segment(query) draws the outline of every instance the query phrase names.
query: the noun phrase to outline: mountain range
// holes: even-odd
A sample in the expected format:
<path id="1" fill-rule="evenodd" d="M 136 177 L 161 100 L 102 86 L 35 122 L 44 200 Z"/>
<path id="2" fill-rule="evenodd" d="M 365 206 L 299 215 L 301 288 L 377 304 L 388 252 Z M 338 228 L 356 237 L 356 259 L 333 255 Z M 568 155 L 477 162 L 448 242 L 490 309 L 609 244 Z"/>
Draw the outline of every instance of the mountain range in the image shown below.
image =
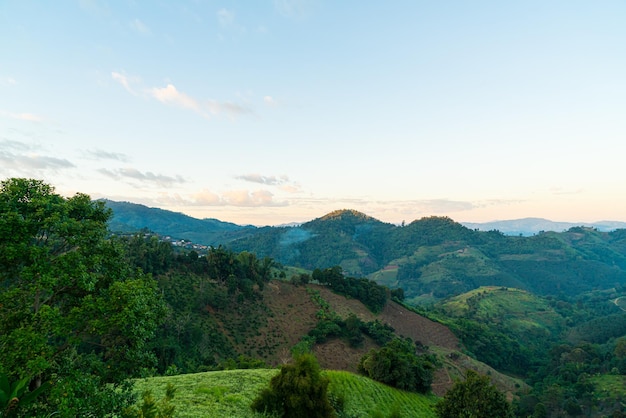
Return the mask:
<path id="1" fill-rule="evenodd" d="M 114 214 L 111 224 L 111 229 L 118 232 L 133 232 L 144 228 L 162 235 L 169 235 L 179 239 L 184 239 L 204 245 L 217 245 L 253 232 L 257 227 L 250 225 L 240 225 L 211 218 L 199 219 L 180 213 L 128 202 L 120 202 L 105 199 L 107 206 L 111 208 Z M 582 222 L 562 222 L 530 217 L 520 219 L 491 221 L 482 223 L 472 222 L 460 222 L 464 227 L 481 231 L 489 231 L 496 230 L 506 235 L 516 235 L 529 236 L 542 232 L 563 232 L 573 227 L 582 226 L 592 228 L 605 232 L 626 228 L 626 222 L 616 221 Z M 298 227 L 303 223 L 291 223 L 277 227 Z"/>
<path id="2" fill-rule="evenodd" d="M 386 223 L 353 210 L 339 210 L 300 225 L 291 227 L 262 227 L 242 226 L 211 219 L 199 220 L 180 214 L 133 204 L 107 201 L 114 213 L 111 230 L 132 232 L 145 228 L 161 235 L 169 235 L 212 246 L 221 245 L 236 252 L 247 251 L 262 257 L 270 257 L 281 264 L 310 270 L 340 265 L 345 275 L 366 277 L 391 288 L 402 288 L 409 302 L 418 305 L 428 304 L 484 286 L 502 286 L 520 288 L 542 296 L 557 295 L 575 296 L 592 290 L 613 288 L 626 282 L 626 229 L 617 229 L 607 232 L 594 227 L 576 226 L 561 232 L 544 231 L 531 236 L 507 235 L 498 230 L 481 231 L 477 228 L 471 229 L 446 217 L 426 217 L 402 226 Z"/>

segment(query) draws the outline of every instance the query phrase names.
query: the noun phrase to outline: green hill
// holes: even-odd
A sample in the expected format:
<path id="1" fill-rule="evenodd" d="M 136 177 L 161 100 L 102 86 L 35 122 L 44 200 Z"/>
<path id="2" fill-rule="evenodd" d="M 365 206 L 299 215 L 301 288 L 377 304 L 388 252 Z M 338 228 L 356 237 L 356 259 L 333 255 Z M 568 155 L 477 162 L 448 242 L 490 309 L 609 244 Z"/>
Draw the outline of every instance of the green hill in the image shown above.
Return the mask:
<path id="1" fill-rule="evenodd" d="M 542 361 L 549 348 L 559 340 L 563 331 L 567 328 L 567 318 L 559 312 L 545 299 L 523 290 L 503 287 L 481 287 L 471 291 L 445 300 L 435 305 L 433 315 L 452 329 L 460 338 L 469 352 L 478 359 L 498 369 L 521 375 L 525 375 Z"/>
<path id="2" fill-rule="evenodd" d="M 155 232 L 163 236 L 170 236 L 177 239 L 184 239 L 198 244 L 209 245 L 217 245 L 231 240 L 241 234 L 255 228 L 250 226 L 246 227 L 213 219 L 198 219 L 179 213 L 127 202 L 120 202 L 105 200 L 106 204 L 114 213 L 109 225 L 110 230 L 114 232 L 132 233 L 144 229 Z"/>
<path id="3" fill-rule="evenodd" d="M 250 405 L 262 388 L 269 384 L 269 380 L 277 373 L 277 369 L 253 369 L 220 371 L 142 379 L 136 381 L 136 389 L 139 394 L 149 388 L 157 399 L 163 398 L 168 382 L 177 388 L 172 404 L 176 406 L 176 416 L 181 418 L 214 417 L 218 418 L 231 417 L 262 417 L 263 415 L 252 412 Z M 368 417 L 388 417 L 394 412 L 399 412 L 402 417 L 428 418 L 435 416 L 432 408 L 439 398 L 433 395 L 423 395 L 398 390 L 364 377 L 347 372 L 330 370 L 323 372 L 330 378 L 329 393 L 333 396 L 345 399 L 344 410 L 347 416 Z"/>
<path id="4" fill-rule="evenodd" d="M 564 232 L 547 232 L 529 236 L 507 236 L 497 231 L 474 231 L 446 217 L 426 217 L 401 226 L 382 222 L 354 210 L 339 210 L 295 227 L 244 227 L 211 219 L 198 220 L 184 215 L 133 204 L 108 201 L 114 213 L 111 230 L 129 231 L 146 228 L 157 233 L 209 245 L 223 245 L 237 252 L 250 251 L 261 257 L 268 256 L 282 264 L 310 270 L 340 265 L 349 276 L 370 278 L 388 286 L 403 288 L 408 302 L 421 305 L 428 304 L 484 286 L 516 287 L 541 295 L 574 297 L 586 292 L 624 286 L 626 282 L 626 230 L 603 232 L 587 227 L 574 227 Z"/>

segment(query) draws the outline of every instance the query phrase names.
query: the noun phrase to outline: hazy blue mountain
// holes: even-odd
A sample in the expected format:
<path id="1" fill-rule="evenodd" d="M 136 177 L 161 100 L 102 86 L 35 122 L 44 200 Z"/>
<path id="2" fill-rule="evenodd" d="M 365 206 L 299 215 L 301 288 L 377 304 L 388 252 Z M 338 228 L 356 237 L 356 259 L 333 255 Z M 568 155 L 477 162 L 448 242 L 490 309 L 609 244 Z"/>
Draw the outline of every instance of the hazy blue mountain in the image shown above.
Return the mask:
<path id="1" fill-rule="evenodd" d="M 626 228 L 626 222 L 610 221 L 603 221 L 590 223 L 586 222 L 580 222 L 576 223 L 570 222 L 558 222 L 540 218 L 524 218 L 522 219 L 495 221 L 480 223 L 462 222 L 463 225 L 471 229 L 476 229 L 482 231 L 496 230 L 508 235 L 519 235 L 528 236 L 536 234 L 543 231 L 563 232 L 573 227 L 581 226 L 593 228 L 605 232 Z"/>
<path id="2" fill-rule="evenodd" d="M 256 228 L 252 226 L 241 226 L 233 223 L 223 222 L 216 219 L 197 219 L 184 214 L 156 208 L 151 208 L 144 205 L 126 202 L 120 202 L 105 200 L 107 206 L 113 210 L 113 216 L 109 226 L 112 232 L 136 232 L 144 228 L 164 236 L 171 236 L 172 238 L 188 240 L 198 244 L 211 245 L 219 245 L 246 234 Z"/>

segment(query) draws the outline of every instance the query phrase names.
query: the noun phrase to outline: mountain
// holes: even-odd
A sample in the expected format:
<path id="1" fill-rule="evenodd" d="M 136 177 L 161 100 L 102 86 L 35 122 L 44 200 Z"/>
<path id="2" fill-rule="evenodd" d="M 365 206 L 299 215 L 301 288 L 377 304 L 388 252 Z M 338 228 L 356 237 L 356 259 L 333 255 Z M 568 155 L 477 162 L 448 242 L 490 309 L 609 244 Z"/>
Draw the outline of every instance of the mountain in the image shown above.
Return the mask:
<path id="1" fill-rule="evenodd" d="M 509 236 L 498 230 L 483 231 L 469 228 L 446 217 L 426 217 L 402 226 L 386 223 L 353 210 L 338 210 L 295 227 L 246 227 L 211 219 L 200 220 L 181 214 L 134 204 L 106 201 L 114 213 L 111 230 L 130 231 L 146 228 L 159 234 L 181 238 L 207 245 L 222 245 L 235 251 L 248 251 L 263 257 L 270 257 L 282 264 L 307 269 L 341 266 L 345 274 L 355 277 L 367 277 L 392 288 L 401 287 L 411 304 L 428 304 L 484 286 L 502 286 L 518 288 L 542 295 L 576 295 L 596 289 L 607 289 L 626 285 L 626 229 L 618 229 L 607 232 L 595 227 L 572 226 L 565 232 L 539 232 L 530 236 Z M 536 219 L 523 221 L 542 228 L 547 225 Z M 605 221 L 604 226 L 620 226 Z"/>
<path id="2" fill-rule="evenodd" d="M 556 222 L 541 218 L 524 218 L 522 219 L 496 221 L 481 223 L 462 222 L 462 224 L 471 229 L 475 229 L 483 231 L 497 230 L 507 235 L 519 235 L 528 236 L 547 231 L 560 232 L 565 231 L 573 227 L 582 226 L 594 228 L 600 231 L 608 232 L 613 230 L 626 228 L 626 222 L 608 221 L 604 221 L 588 223 L 582 222 L 577 223 L 569 222 Z"/>
<path id="3" fill-rule="evenodd" d="M 109 228 L 114 232 L 135 232 L 146 228 L 163 236 L 170 236 L 177 239 L 183 239 L 205 245 L 217 245 L 231 240 L 256 228 L 252 226 L 242 226 L 213 219 L 197 219 L 184 214 L 127 202 L 119 202 L 108 200 L 104 200 L 113 213 Z"/>
<path id="4" fill-rule="evenodd" d="M 573 296 L 596 289 L 605 289 L 626 285 L 626 229 L 605 232 L 585 227 L 574 227 L 565 232 L 547 232 L 529 236 L 508 236 L 498 231 L 476 231 L 444 217 L 421 218 L 403 227 L 385 223 L 354 211 L 343 210 L 335 212 L 293 228 L 270 227 L 257 229 L 247 236 L 230 242 L 228 246 L 236 251 L 249 251 L 272 258 L 284 264 L 310 269 L 340 265 L 346 274 L 358 277 L 365 276 L 389 287 L 403 289 L 409 302 L 415 304 L 427 304 L 483 286 L 503 286 L 523 289 L 541 295 L 566 295 Z"/>

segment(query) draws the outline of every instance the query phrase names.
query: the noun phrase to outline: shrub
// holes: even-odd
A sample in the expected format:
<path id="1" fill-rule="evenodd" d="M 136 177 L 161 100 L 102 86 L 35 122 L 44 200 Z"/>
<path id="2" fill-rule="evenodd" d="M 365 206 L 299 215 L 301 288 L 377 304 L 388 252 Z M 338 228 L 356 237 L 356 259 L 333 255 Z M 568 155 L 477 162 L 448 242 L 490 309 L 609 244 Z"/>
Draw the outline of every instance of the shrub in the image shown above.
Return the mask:
<path id="1" fill-rule="evenodd" d="M 511 407 L 502 393 L 492 384 L 487 376 L 482 376 L 472 370 L 468 370 L 466 376 L 466 380 L 457 382 L 446 394 L 442 400 L 436 406 L 436 413 L 439 418 L 453 418 L 464 417 L 487 418 L 510 418 L 513 416 Z"/>
<path id="2" fill-rule="evenodd" d="M 400 389 L 422 393 L 426 393 L 430 391 L 436 360 L 432 355 L 417 355 L 415 345 L 411 339 L 394 338 L 382 348 L 378 350 L 372 350 L 361 358 L 357 369 L 360 373 L 372 379 Z"/>
<path id="3" fill-rule="evenodd" d="M 334 411 L 329 400 L 327 391 L 329 380 L 321 375 L 320 368 L 316 358 L 311 354 L 304 354 L 295 358 L 295 363 L 285 365 L 281 368 L 280 373 L 272 378 L 268 387 L 264 389 L 251 405 L 253 410 L 272 414 L 286 418 L 320 418 L 335 417 Z"/>

